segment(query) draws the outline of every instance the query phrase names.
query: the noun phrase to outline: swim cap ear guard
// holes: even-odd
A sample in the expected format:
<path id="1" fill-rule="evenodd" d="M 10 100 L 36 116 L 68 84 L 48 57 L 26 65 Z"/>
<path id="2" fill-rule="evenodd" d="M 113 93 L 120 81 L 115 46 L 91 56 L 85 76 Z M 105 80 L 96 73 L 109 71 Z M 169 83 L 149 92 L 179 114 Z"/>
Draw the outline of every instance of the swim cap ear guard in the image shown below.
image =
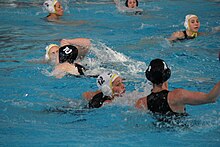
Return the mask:
<path id="1" fill-rule="evenodd" d="M 64 46 L 59 48 L 59 63 L 62 63 L 67 62 L 71 64 L 73 64 L 78 55 L 78 49 L 74 46 L 70 45 L 66 45 Z"/>
<path id="2" fill-rule="evenodd" d="M 97 85 L 102 92 L 104 96 L 112 96 L 113 93 L 112 88 L 112 82 L 119 76 L 116 74 L 108 73 L 104 73 L 100 75 L 97 77 Z"/>
<path id="3" fill-rule="evenodd" d="M 127 8 L 128 6 L 128 0 L 126 0 L 125 5 Z M 138 7 L 138 0 L 136 0 L 136 7 Z"/>
<path id="4" fill-rule="evenodd" d="M 157 85 L 165 82 L 169 79 L 171 75 L 171 70 L 167 67 L 169 66 L 165 63 L 166 62 L 160 59 L 155 59 L 151 61 L 150 64 L 147 69 L 145 73 L 147 79 L 153 83 L 153 84 L 157 84 Z"/>
<path id="5" fill-rule="evenodd" d="M 56 13 L 56 11 L 54 7 L 55 5 L 58 1 L 56 0 L 48 0 L 44 2 L 43 5 L 46 10 L 50 13 Z"/>

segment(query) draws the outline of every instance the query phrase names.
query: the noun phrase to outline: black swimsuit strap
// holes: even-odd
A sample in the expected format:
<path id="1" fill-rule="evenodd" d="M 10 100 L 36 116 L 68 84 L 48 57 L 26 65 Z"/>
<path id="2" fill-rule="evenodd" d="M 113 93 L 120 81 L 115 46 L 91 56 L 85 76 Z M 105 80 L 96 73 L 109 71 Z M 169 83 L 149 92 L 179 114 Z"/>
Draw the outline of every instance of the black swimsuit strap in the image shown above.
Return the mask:
<path id="1" fill-rule="evenodd" d="M 185 30 L 181 32 L 185 33 L 184 34 L 184 39 L 187 39 L 188 37 L 187 32 L 186 34 L 186 30 Z"/>
<path id="2" fill-rule="evenodd" d="M 81 74 L 79 75 L 84 75 L 83 69 L 84 70 L 85 70 L 87 69 L 83 66 L 77 63 L 75 63 L 76 68 L 77 66 L 78 72 Z"/>
<path id="3" fill-rule="evenodd" d="M 194 39 L 196 37 L 194 36 L 192 37 L 187 35 L 186 30 L 185 30 L 181 32 L 185 33 L 184 34 L 184 38 L 182 39 Z"/>
<path id="4" fill-rule="evenodd" d="M 89 108 L 97 108 L 101 107 L 103 103 L 107 100 L 111 100 L 111 98 L 107 96 L 104 96 L 102 92 L 101 92 L 97 94 L 89 101 Z"/>

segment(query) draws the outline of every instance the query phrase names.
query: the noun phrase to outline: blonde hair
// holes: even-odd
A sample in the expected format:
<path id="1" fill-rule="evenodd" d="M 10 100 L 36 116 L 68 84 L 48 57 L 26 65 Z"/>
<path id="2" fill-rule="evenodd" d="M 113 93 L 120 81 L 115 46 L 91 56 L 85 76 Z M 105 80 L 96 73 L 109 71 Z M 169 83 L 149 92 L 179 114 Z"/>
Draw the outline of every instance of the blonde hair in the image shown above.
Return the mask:
<path id="1" fill-rule="evenodd" d="M 59 47 L 59 46 L 55 44 L 51 44 L 47 46 L 46 45 L 45 51 L 46 49 L 45 58 L 46 61 L 50 60 L 49 53 L 49 52 L 51 48 L 56 46 Z"/>
<path id="2" fill-rule="evenodd" d="M 186 15 L 184 25 L 186 29 L 189 29 L 189 19 L 191 19 L 193 17 L 197 17 L 197 18 L 199 17 L 193 14 L 188 14 L 190 15 Z"/>

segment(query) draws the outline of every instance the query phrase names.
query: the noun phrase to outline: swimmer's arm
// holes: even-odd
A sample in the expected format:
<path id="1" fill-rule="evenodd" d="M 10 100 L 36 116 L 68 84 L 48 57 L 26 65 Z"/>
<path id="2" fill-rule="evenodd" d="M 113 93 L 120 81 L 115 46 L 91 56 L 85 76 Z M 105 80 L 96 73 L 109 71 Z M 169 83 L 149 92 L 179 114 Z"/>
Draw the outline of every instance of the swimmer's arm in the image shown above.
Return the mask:
<path id="1" fill-rule="evenodd" d="M 51 75 L 56 77 L 56 78 L 60 79 L 66 75 L 66 70 L 63 65 L 64 64 L 58 64 L 57 67 L 56 65 L 54 69 L 51 73 Z"/>
<path id="2" fill-rule="evenodd" d="M 90 39 L 86 38 L 77 38 L 73 39 L 62 39 L 60 42 L 61 46 L 68 45 L 72 45 L 70 44 L 75 45 L 82 46 L 88 48 L 91 46 L 91 42 Z"/>
<path id="3" fill-rule="evenodd" d="M 26 62 L 33 63 L 41 64 L 45 64 L 50 63 L 44 59 L 31 59 L 33 60 L 29 60 Z"/>
<path id="4" fill-rule="evenodd" d="M 51 75 L 56 77 L 56 78 L 60 79 L 65 76 L 66 73 L 64 71 L 60 71 L 60 70 L 55 68 L 51 73 Z"/>
<path id="5" fill-rule="evenodd" d="M 135 107 L 138 109 L 143 110 L 147 110 L 148 109 L 147 106 L 147 102 L 146 97 L 141 97 L 143 98 L 138 99 L 135 104 Z"/>
<path id="6" fill-rule="evenodd" d="M 65 21 L 54 19 L 48 19 L 47 17 L 47 21 L 50 22 L 54 23 L 59 24 L 70 26 L 77 26 L 87 23 L 87 22 L 82 20 L 72 21 Z"/>
<path id="7" fill-rule="evenodd" d="M 100 93 L 100 90 L 94 92 L 92 91 L 85 92 L 84 91 L 83 96 L 87 101 L 90 101 L 96 94 Z"/>
<path id="8" fill-rule="evenodd" d="M 186 104 L 193 105 L 197 105 L 210 103 L 214 103 L 220 95 L 220 81 L 219 81 L 208 94 L 203 92 L 192 92 L 187 90 L 181 89 L 180 89 L 173 90 L 177 92 L 176 98 L 177 97 L 181 98 L 176 100 L 179 101 L 179 103 L 184 105 Z"/>
<path id="9" fill-rule="evenodd" d="M 216 26 L 218 27 L 213 27 L 212 30 L 212 34 L 220 32 L 220 26 Z"/>
<path id="10" fill-rule="evenodd" d="M 171 36 L 171 37 L 167 39 L 170 41 L 175 41 L 175 40 L 184 38 L 184 35 L 182 31 L 177 31 L 179 32 L 174 32 Z"/>

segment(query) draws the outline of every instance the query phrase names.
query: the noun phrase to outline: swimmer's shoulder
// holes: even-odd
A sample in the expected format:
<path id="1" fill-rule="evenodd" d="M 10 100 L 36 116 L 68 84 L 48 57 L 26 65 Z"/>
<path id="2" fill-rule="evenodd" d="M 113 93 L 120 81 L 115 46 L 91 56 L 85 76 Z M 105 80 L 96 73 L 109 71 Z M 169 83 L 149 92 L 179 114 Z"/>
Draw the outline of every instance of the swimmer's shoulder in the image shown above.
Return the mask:
<path id="1" fill-rule="evenodd" d="M 88 91 L 83 93 L 83 97 L 87 100 L 90 101 L 93 97 L 99 93 L 101 93 L 101 91 L 99 90 L 95 91 Z"/>

